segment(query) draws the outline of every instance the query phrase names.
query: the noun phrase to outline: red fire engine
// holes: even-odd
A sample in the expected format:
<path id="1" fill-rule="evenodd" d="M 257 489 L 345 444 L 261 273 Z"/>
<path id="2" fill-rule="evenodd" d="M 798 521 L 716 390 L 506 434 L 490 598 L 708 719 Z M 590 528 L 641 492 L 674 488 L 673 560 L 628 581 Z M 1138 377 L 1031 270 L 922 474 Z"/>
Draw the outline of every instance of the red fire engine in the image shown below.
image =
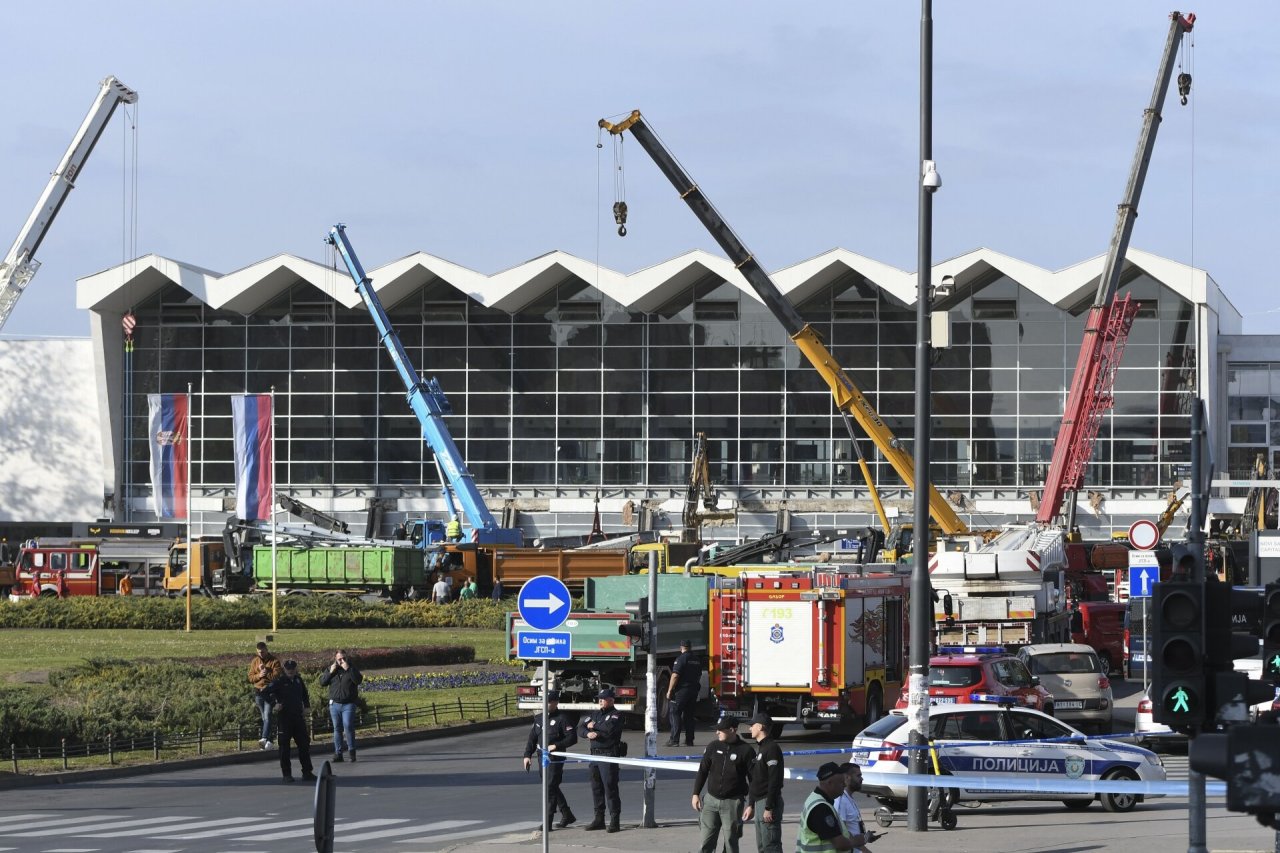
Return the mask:
<path id="1" fill-rule="evenodd" d="M 774 719 L 776 733 L 784 722 L 801 722 L 805 727 L 862 725 L 879 718 L 896 703 L 903 688 L 907 666 L 909 578 L 891 573 L 865 575 L 842 571 L 784 570 L 764 573 L 743 573 L 735 585 L 710 591 L 710 684 L 722 708 L 742 714 L 765 711 Z"/>
<path id="2" fill-rule="evenodd" d="M 27 542 L 21 549 L 17 563 L 17 573 L 14 595 L 64 597 L 74 595 L 100 595 L 117 593 L 121 572 L 128 574 L 127 567 L 118 572 L 112 569 L 103 570 L 97 545 L 91 542 L 83 543 L 72 540 L 42 540 Z"/>

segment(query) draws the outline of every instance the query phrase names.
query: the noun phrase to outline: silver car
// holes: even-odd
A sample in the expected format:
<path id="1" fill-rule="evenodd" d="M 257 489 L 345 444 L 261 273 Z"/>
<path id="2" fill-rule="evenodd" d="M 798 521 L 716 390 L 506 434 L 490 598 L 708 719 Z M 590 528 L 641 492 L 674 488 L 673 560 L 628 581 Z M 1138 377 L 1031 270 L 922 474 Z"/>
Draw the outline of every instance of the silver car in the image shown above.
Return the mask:
<path id="1" fill-rule="evenodd" d="M 1100 734 L 1111 733 L 1114 702 L 1112 688 L 1105 669 L 1096 651 L 1088 645 L 1071 643 L 1054 643 L 1025 646 L 1018 651 L 1018 656 L 1026 665 L 1031 674 L 1040 678 L 1041 683 L 1054 697 L 1054 715 L 1086 731 L 1091 729 Z"/>

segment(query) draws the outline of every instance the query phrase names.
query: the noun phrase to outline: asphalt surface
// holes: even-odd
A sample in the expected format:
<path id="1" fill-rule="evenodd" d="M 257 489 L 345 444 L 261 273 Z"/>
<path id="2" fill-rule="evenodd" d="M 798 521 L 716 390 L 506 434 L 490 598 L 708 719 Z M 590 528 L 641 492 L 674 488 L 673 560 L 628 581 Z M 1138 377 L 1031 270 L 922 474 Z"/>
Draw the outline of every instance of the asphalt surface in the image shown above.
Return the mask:
<path id="1" fill-rule="evenodd" d="M 0 851 L 19 853 L 288 853 L 313 850 L 312 825 L 314 786 L 300 782 L 284 785 L 272 755 L 254 764 L 165 771 L 152 775 L 7 791 L 0 798 Z M 539 785 L 536 772 L 523 772 L 520 759 L 527 729 L 522 726 L 436 740 L 361 748 L 359 763 L 332 765 L 337 779 L 337 851 L 417 853 L 448 850 L 501 853 L 506 847 L 540 845 Z M 907 851 L 1079 851 L 1186 848 L 1186 801 L 1153 800 L 1124 815 L 1104 814 L 1096 804 L 1084 812 L 1068 812 L 1056 802 L 959 809 L 957 830 L 911 833 L 896 823 L 875 846 L 876 853 Z M 586 767 L 570 766 L 564 789 L 579 818 L 578 824 L 550 835 L 550 847 L 625 851 L 696 850 L 699 834 L 690 804 L 691 775 L 674 771 L 660 773 L 656 798 L 656 828 L 640 828 L 642 799 L 641 771 L 622 770 L 623 832 L 611 834 L 583 830 L 593 813 Z M 1236 816 L 1212 804 L 1208 824 L 1211 850 L 1273 850 L 1276 836 L 1246 816 Z M 785 792 L 784 848 L 794 850 L 798 810 L 812 783 L 789 782 Z M 848 744 L 821 731 L 790 733 L 783 738 L 784 749 L 818 749 Z M 828 756 L 801 756 L 788 760 L 791 768 L 814 768 Z M 1167 758 L 1172 778 L 1185 777 L 1185 756 Z M 628 733 L 631 755 L 643 754 L 643 734 Z M 754 852 L 754 837 L 749 828 L 740 845 L 743 853 Z M 877 805 L 863 797 L 863 815 L 870 820 Z M 713 733 L 699 730 L 697 754 Z M 327 743 L 313 753 L 319 761 L 329 756 Z M 659 754 L 676 755 L 686 750 L 662 748 Z"/>

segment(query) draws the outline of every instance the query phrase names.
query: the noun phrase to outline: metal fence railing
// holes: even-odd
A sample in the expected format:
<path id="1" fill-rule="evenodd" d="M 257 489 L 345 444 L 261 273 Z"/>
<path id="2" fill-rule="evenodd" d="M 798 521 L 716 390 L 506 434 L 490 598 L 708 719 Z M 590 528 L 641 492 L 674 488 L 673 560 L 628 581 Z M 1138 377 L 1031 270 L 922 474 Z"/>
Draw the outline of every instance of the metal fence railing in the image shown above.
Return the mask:
<path id="1" fill-rule="evenodd" d="M 246 750 L 246 742 L 251 750 L 258 750 L 259 721 L 255 721 L 232 728 L 181 733 L 163 732 L 157 729 L 148 735 L 114 739 L 111 735 L 100 741 L 73 741 L 63 738 L 58 745 L 26 746 L 10 743 L 7 749 L 8 771 L 21 774 L 24 763 L 30 770 L 69 769 L 78 760 L 106 757 L 108 764 L 115 764 L 120 757 L 136 757 L 136 753 L 149 753 L 152 760 L 158 761 L 164 756 L 199 755 Z M 376 706 L 367 712 L 357 714 L 356 731 L 391 733 L 438 726 L 443 723 L 507 718 L 518 715 L 517 699 L 508 694 L 492 700 L 457 700 L 412 707 L 406 704 L 401 707 Z M 313 713 L 310 718 L 310 735 L 314 743 L 321 734 L 332 732 L 333 727 L 327 713 Z"/>

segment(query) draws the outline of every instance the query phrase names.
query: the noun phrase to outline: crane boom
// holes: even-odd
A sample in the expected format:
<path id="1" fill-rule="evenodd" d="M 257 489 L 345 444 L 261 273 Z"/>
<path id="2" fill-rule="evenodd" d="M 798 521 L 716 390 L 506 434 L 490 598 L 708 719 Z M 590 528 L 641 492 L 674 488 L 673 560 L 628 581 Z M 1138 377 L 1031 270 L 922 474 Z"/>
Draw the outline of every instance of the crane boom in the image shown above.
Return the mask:
<path id="1" fill-rule="evenodd" d="M 74 185 L 75 181 L 119 103 L 136 103 L 138 95 L 112 75 L 102 81 L 98 95 L 67 150 L 0 266 L 0 330 L 2 330 L 14 307 L 39 266 L 35 253 Z"/>
<path id="2" fill-rule="evenodd" d="M 1080 490 L 1104 411 L 1112 406 L 1115 376 L 1138 306 L 1127 298 L 1116 300 L 1123 262 L 1128 249 L 1139 202 L 1161 118 L 1161 111 L 1173 74 L 1176 55 L 1183 36 L 1194 28 L 1195 14 L 1171 13 L 1171 24 L 1161 59 L 1151 100 L 1144 117 L 1123 200 L 1118 207 L 1113 234 L 1087 322 L 1063 418 L 1054 447 L 1053 456 L 1037 514 L 1037 522 L 1048 525 L 1059 515 L 1066 495 Z M 1180 76 L 1179 87 L 1184 105 L 1190 85 L 1190 74 Z M 1074 501 L 1066 525 L 1074 526 Z"/>
<path id="3" fill-rule="evenodd" d="M 329 231 L 328 240 L 340 254 L 374 322 L 380 337 L 406 389 L 409 406 L 420 421 L 423 434 L 473 530 L 473 540 L 483 544 L 523 544 L 523 536 L 519 530 L 501 528 L 489 509 L 461 455 L 444 420 L 444 416 L 453 411 L 434 377 L 424 382 L 411 364 L 402 344 L 345 233 L 345 226 L 339 223 Z"/>
<path id="4" fill-rule="evenodd" d="M 946 534 L 967 534 L 968 528 L 933 484 L 916 484 L 913 459 L 876 410 L 827 349 L 818 332 L 806 323 L 698 187 L 644 121 L 637 109 L 616 125 L 601 118 L 599 126 L 615 136 L 629 131 L 675 188 L 681 197 L 743 275 L 764 304 L 780 323 L 804 356 L 829 386 L 838 410 L 844 415 L 852 416 L 909 487 L 929 489 L 929 504 L 932 517 Z M 845 423 L 855 444 L 857 440 L 846 416 Z"/>

